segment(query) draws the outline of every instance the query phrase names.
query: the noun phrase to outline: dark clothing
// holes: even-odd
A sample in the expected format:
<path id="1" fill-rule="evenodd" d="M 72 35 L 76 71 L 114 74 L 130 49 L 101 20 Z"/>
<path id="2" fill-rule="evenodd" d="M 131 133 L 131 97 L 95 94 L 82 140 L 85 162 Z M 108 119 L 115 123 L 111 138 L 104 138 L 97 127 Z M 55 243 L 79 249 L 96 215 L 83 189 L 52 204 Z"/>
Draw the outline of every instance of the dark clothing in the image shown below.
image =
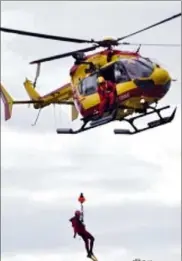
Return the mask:
<path id="1" fill-rule="evenodd" d="M 93 249 L 94 242 L 94 238 L 87 230 L 86 232 L 85 226 L 81 220 L 80 222 L 80 219 L 76 217 L 73 217 L 69 220 L 72 224 L 72 226 L 74 230 L 74 234 L 76 235 L 77 233 L 81 238 L 82 236 L 83 241 L 85 242 L 85 246 L 87 253 L 87 254 L 92 253 Z M 89 244 L 89 239 L 90 241 L 90 247 Z"/>
<path id="2" fill-rule="evenodd" d="M 82 221 L 78 218 L 76 217 L 72 217 L 70 220 L 70 221 L 72 224 L 72 226 L 74 230 L 74 232 L 79 234 L 80 233 L 84 233 L 85 231 L 85 226 Z"/>
<path id="3" fill-rule="evenodd" d="M 80 234 L 79 234 L 82 238 L 85 244 L 85 248 L 87 252 L 87 254 L 91 253 L 92 255 L 93 250 L 94 240 L 95 240 L 94 238 L 89 232 L 85 231 L 84 233 Z"/>

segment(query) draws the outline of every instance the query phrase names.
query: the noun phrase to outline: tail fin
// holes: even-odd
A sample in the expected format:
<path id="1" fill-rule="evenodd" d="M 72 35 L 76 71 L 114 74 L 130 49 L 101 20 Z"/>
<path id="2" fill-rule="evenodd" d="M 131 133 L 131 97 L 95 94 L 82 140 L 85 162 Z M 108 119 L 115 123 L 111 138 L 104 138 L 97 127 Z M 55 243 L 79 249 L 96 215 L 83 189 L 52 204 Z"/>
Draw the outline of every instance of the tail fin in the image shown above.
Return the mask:
<path id="1" fill-rule="evenodd" d="M 5 119 L 6 121 L 10 119 L 12 115 L 12 111 L 13 103 L 14 103 L 13 99 L 10 95 L 1 84 L 0 87 L 0 92 L 2 100 L 4 104 L 4 109 Z"/>
<path id="2" fill-rule="evenodd" d="M 24 86 L 30 98 L 30 99 L 35 100 L 36 100 L 40 99 L 41 96 L 39 94 L 35 89 L 31 81 L 27 79 L 26 79 L 24 83 Z"/>

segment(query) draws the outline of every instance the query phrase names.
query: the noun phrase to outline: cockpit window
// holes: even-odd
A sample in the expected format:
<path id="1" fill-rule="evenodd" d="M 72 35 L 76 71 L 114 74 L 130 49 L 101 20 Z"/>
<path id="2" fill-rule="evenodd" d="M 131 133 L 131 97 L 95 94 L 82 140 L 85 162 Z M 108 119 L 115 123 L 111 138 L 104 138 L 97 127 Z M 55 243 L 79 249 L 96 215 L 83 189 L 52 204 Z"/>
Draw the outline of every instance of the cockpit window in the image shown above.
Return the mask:
<path id="1" fill-rule="evenodd" d="M 118 83 L 122 83 L 130 80 L 129 76 L 128 75 L 127 71 L 123 63 L 119 61 L 120 62 L 116 62 L 114 65 L 114 72 L 115 82 Z"/>
<path id="2" fill-rule="evenodd" d="M 118 75 L 118 79 L 116 76 L 116 81 L 117 83 L 126 81 L 138 78 L 147 77 L 149 77 L 151 74 L 153 70 L 153 63 L 143 58 L 139 58 L 137 59 L 122 59 L 115 64 L 116 65 L 115 72 L 117 74 L 121 76 L 119 77 Z"/>
<path id="3" fill-rule="evenodd" d="M 136 60 L 141 63 L 150 69 L 153 69 L 154 67 L 154 65 L 152 61 L 147 58 L 143 58 L 141 57 Z"/>
<path id="4" fill-rule="evenodd" d="M 97 74 L 93 74 L 95 75 L 90 75 L 90 76 L 82 80 L 79 85 L 79 90 L 80 94 L 85 96 L 88 95 L 94 94 L 97 90 Z"/>

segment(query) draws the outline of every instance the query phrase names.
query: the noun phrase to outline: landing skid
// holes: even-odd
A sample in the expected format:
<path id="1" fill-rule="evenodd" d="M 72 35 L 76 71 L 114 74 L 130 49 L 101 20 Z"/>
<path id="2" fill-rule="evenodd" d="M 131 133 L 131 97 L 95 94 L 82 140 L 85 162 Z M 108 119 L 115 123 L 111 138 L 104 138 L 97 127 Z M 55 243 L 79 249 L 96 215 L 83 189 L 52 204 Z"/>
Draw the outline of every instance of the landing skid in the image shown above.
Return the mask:
<path id="1" fill-rule="evenodd" d="M 57 131 L 57 134 L 77 134 L 94 128 L 107 124 L 111 122 L 115 119 L 115 115 L 109 115 L 109 116 L 96 120 L 90 121 L 89 119 L 85 120 L 83 124 L 80 129 L 76 130 L 74 130 L 70 128 L 59 128 L 55 131 Z M 90 126 L 88 127 L 85 126 L 90 122 Z"/>
<path id="2" fill-rule="evenodd" d="M 114 132 L 116 134 L 125 134 L 130 135 L 139 133 L 153 128 L 158 127 L 171 122 L 174 118 L 176 113 L 177 108 L 175 108 L 170 116 L 166 117 L 162 117 L 160 113 L 160 111 L 170 108 L 170 106 L 167 106 L 157 109 L 153 107 L 148 107 L 153 110 L 152 111 L 133 117 L 129 119 L 123 118 L 125 119 L 121 119 L 121 121 L 125 121 L 129 123 L 133 128 L 133 131 L 131 131 L 128 129 L 115 129 Z M 139 118 L 141 118 L 147 115 L 153 114 L 155 113 L 158 115 L 159 119 L 154 121 L 149 122 L 147 127 L 140 129 L 139 129 L 135 126 L 134 121 L 135 120 Z"/>
<path id="3" fill-rule="evenodd" d="M 177 108 L 174 109 L 171 115 L 167 117 L 164 117 L 159 113 L 163 110 L 170 108 L 170 106 L 166 106 L 158 109 L 153 107 L 147 107 L 153 111 L 147 112 L 147 111 L 144 113 L 134 117 L 127 119 L 128 118 L 123 118 L 118 121 L 125 121 L 129 123 L 133 128 L 133 132 L 128 129 L 115 129 L 114 132 L 116 134 L 125 134 L 130 135 L 142 132 L 159 126 L 166 124 L 170 122 L 174 119 Z M 76 134 L 104 125 L 116 120 L 115 116 L 115 112 L 113 114 L 103 118 L 96 120 L 85 119 L 85 121 L 83 118 L 83 124 L 80 129 L 76 130 L 74 130 L 70 128 L 59 128 L 56 130 L 58 135 L 59 134 Z M 149 122 L 147 127 L 140 129 L 137 128 L 134 123 L 134 120 L 144 117 L 147 115 L 153 114 L 155 113 L 158 115 L 159 119 L 154 121 Z M 86 126 L 90 121 L 90 126 L 86 127 Z"/>

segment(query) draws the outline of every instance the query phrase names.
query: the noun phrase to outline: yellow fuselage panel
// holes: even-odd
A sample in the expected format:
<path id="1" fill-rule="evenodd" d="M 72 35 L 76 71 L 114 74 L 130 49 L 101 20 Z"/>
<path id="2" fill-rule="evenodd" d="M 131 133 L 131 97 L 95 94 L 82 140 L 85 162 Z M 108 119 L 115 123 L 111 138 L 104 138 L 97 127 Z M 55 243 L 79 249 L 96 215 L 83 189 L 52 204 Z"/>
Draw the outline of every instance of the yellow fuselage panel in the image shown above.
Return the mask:
<path id="1" fill-rule="evenodd" d="M 130 82 L 121 83 L 116 85 L 116 89 L 117 95 L 118 96 L 122 95 L 123 93 L 127 93 L 126 92 L 137 88 L 137 87 L 133 81 L 128 81 Z"/>
<path id="2" fill-rule="evenodd" d="M 86 110 L 96 106 L 100 103 L 100 98 L 98 93 L 93 94 L 88 96 L 86 96 L 82 98 L 80 98 L 80 102 L 83 108 L 84 109 Z"/>
<path id="3" fill-rule="evenodd" d="M 156 67 L 153 72 L 151 76 L 150 77 L 154 82 L 155 85 L 163 85 L 167 83 L 167 82 L 171 80 L 171 78 L 169 74 L 165 69 Z"/>
<path id="4" fill-rule="evenodd" d="M 141 102 L 141 97 L 139 96 L 135 97 L 133 97 L 129 98 L 121 103 L 123 104 L 123 105 L 129 108 L 139 109 L 143 108 L 143 104 Z M 145 98 L 145 102 L 147 102 L 149 104 L 153 103 L 153 101 L 154 103 L 156 99 L 155 98 L 147 97 L 143 97 L 144 100 Z"/>

